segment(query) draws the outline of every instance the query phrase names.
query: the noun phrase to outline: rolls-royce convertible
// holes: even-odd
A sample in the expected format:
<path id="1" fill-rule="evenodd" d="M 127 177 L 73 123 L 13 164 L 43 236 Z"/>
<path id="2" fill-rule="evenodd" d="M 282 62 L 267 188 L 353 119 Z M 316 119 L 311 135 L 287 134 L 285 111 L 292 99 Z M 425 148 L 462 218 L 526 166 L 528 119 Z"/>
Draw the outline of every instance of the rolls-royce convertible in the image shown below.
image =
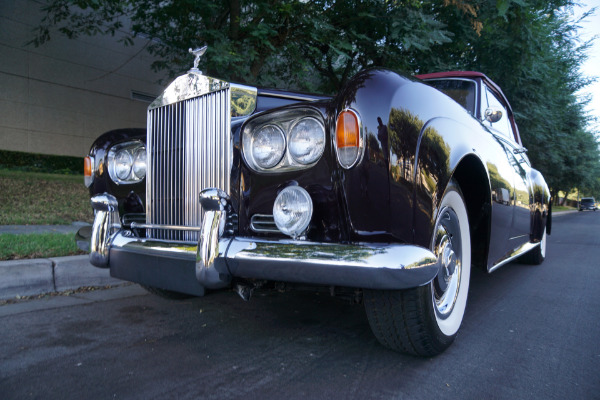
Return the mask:
<path id="1" fill-rule="evenodd" d="M 151 292 L 166 297 L 201 296 L 219 289 L 233 289 L 246 301 L 257 288 L 283 290 L 304 289 L 319 290 L 363 304 L 373 333 L 385 347 L 415 355 L 432 356 L 441 353 L 454 341 L 465 313 L 472 266 L 491 272 L 519 257 L 537 265 L 545 259 L 547 235 L 551 230 L 550 192 L 541 174 L 531 167 L 509 104 L 501 89 L 483 73 L 459 71 L 407 77 L 380 68 L 359 72 L 333 97 L 251 87 L 204 76 L 195 65 L 193 69 L 174 80 L 148 108 L 147 129 L 125 129 L 108 132 L 95 141 L 85 161 L 85 182 L 90 191 L 95 219 L 88 239 L 90 262 L 115 277 L 141 284 Z"/>

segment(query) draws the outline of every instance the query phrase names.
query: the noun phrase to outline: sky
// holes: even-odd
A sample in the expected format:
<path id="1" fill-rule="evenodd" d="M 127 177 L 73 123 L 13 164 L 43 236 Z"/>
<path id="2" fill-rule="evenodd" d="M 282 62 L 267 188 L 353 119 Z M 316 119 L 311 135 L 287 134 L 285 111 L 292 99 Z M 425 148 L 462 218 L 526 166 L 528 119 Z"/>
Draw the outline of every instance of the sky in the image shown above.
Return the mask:
<path id="1" fill-rule="evenodd" d="M 600 135 L 600 0 L 582 0 L 583 7 L 575 8 L 574 12 L 576 18 L 592 8 L 597 7 L 595 13 L 584 22 L 581 23 L 580 38 L 583 42 L 597 36 L 592 48 L 588 52 L 588 59 L 581 69 L 583 76 L 599 78 L 596 82 L 582 91 L 581 95 L 591 95 L 592 99 L 588 107 L 589 114 L 599 119 L 591 126 L 591 130 L 595 132 L 600 140 Z"/>

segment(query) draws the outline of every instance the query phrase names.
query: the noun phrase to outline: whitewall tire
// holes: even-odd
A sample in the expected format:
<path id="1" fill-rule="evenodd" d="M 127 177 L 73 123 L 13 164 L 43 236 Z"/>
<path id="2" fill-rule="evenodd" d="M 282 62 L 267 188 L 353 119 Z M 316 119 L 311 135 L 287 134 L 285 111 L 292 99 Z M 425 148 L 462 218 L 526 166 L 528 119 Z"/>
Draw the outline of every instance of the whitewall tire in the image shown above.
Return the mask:
<path id="1" fill-rule="evenodd" d="M 398 351 L 420 356 L 434 356 L 444 351 L 454 340 L 461 325 L 465 312 L 468 294 L 471 268 L 471 250 L 470 231 L 467 212 L 463 196 L 457 184 L 451 180 L 438 207 L 438 212 L 431 242 L 431 248 L 437 256 L 441 266 L 438 276 L 429 284 L 416 288 L 404 290 L 364 290 L 364 303 L 370 325 L 377 339 L 385 346 Z"/>

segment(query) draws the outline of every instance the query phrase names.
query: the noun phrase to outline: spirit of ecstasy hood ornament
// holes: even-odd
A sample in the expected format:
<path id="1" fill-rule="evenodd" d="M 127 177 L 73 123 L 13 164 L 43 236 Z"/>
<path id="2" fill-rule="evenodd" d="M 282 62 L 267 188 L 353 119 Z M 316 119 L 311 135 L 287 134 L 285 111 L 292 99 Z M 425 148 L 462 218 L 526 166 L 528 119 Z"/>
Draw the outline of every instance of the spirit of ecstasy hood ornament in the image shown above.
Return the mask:
<path id="1" fill-rule="evenodd" d="M 200 59 L 206 51 L 207 50 L 207 46 L 203 46 L 203 47 L 195 49 L 189 48 L 189 53 L 194 55 L 195 57 L 192 71 L 193 70 L 201 73 L 202 72 L 198 70 L 198 64 L 199 66 Z"/>

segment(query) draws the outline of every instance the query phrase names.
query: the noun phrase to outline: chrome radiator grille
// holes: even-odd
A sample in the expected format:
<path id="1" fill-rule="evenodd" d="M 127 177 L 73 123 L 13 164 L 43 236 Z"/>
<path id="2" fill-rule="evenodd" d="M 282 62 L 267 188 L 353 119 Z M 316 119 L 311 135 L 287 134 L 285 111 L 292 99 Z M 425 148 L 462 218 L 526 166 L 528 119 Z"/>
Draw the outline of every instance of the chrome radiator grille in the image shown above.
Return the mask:
<path id="1" fill-rule="evenodd" d="M 210 187 L 220 188 L 230 195 L 230 177 L 232 162 L 232 142 L 230 124 L 230 89 L 228 88 L 198 97 L 153 109 L 148 111 L 147 143 L 148 165 L 146 189 L 146 220 L 148 224 L 167 225 L 181 227 L 201 227 L 201 208 L 199 202 L 199 193 L 202 189 Z M 198 231 L 175 229 L 153 229 L 147 229 L 147 236 L 152 238 L 179 241 L 198 241 Z"/>

